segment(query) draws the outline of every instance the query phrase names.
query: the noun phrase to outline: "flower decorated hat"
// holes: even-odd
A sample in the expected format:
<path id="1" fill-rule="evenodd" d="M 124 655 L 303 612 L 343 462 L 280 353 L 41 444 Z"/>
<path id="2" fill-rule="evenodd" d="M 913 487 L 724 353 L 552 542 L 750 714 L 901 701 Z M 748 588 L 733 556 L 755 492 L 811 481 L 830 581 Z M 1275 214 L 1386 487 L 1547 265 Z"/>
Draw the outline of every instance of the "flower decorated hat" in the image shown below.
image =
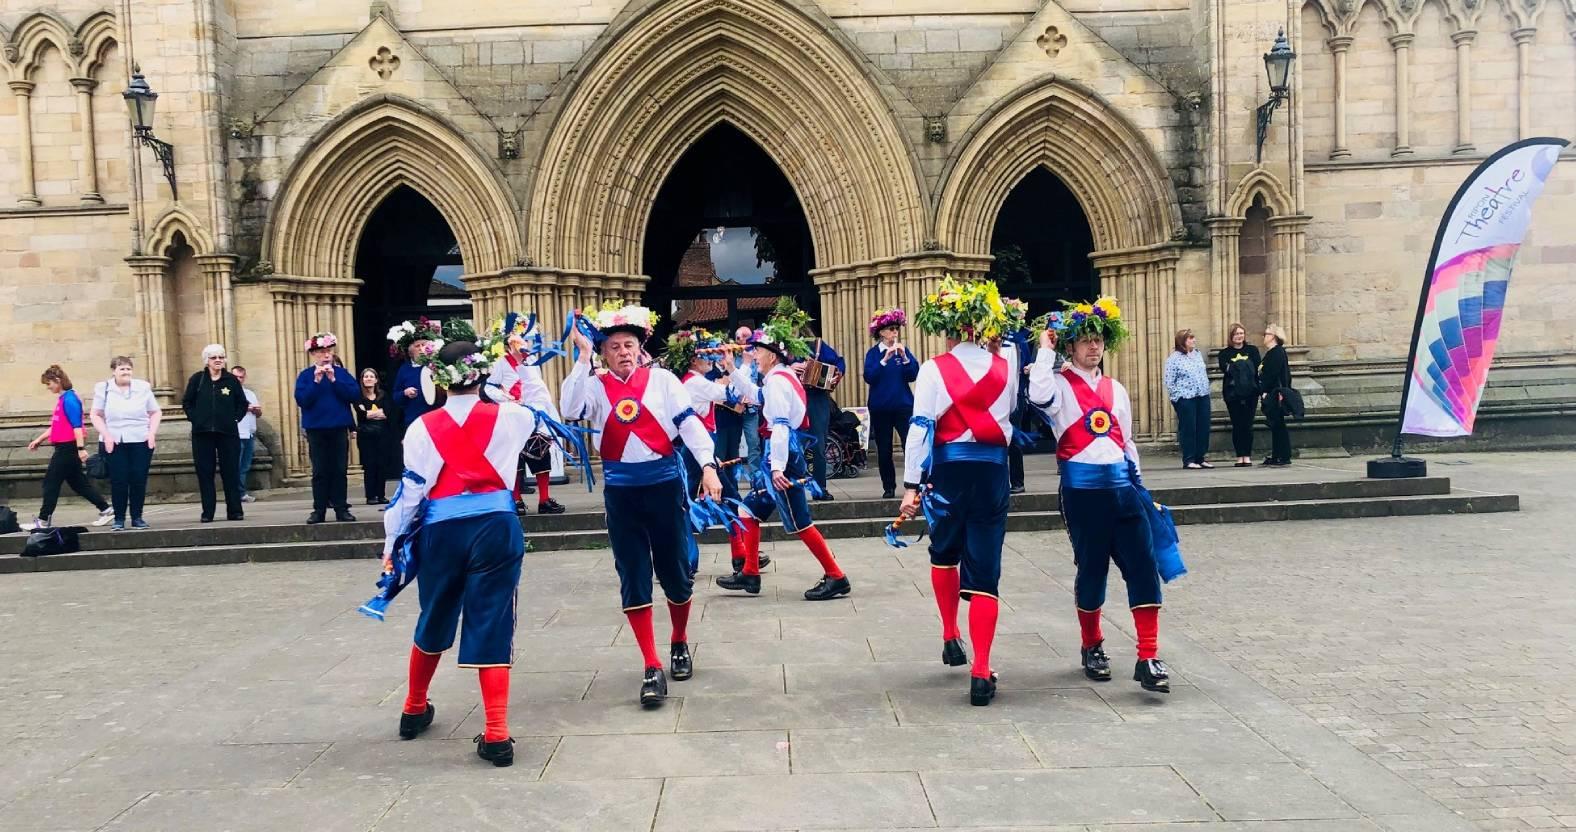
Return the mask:
<path id="1" fill-rule="evenodd" d="M 943 278 L 936 292 L 927 295 L 915 320 L 920 329 L 926 332 L 964 340 L 982 341 L 1002 336 L 1021 326 L 1028 307 L 1016 302 L 1011 309 L 993 281 L 959 281 L 949 275 Z"/>
<path id="2" fill-rule="evenodd" d="M 331 332 L 316 333 L 305 341 L 305 350 L 309 352 L 319 349 L 330 349 L 337 346 L 337 337 Z"/>
<path id="3" fill-rule="evenodd" d="M 650 337 L 660 317 L 648 307 L 626 304 L 619 300 L 606 301 L 599 309 L 587 312 L 586 317 L 594 328 L 596 333 L 596 343 L 599 347 L 606 338 L 619 333 L 628 333 L 634 335 L 642 343 Z"/>
<path id="4" fill-rule="evenodd" d="M 1103 296 L 1093 302 L 1075 303 L 1064 303 L 1065 310 L 1060 317 L 1060 325 L 1056 327 L 1059 347 L 1062 351 L 1070 353 L 1074 344 L 1081 339 L 1096 337 L 1103 339 L 1106 351 L 1117 350 L 1131 335 L 1123 320 L 1121 310 L 1114 297 Z"/>
<path id="5" fill-rule="evenodd" d="M 782 297 L 764 326 L 753 333 L 750 345 L 769 349 L 785 363 L 793 362 L 810 356 L 811 348 L 803 334 L 811 321 L 809 314 L 800 309 L 791 297 Z"/>
<path id="6" fill-rule="evenodd" d="M 444 334 L 458 336 L 448 340 L 448 344 L 475 343 L 476 351 L 444 357 L 446 342 L 439 340 L 428 339 L 415 360 L 431 374 L 435 386 L 439 388 L 456 388 L 473 386 L 481 383 L 488 375 L 494 362 L 502 360 L 506 352 L 507 336 L 500 321 L 483 336 L 477 336 L 468 324 L 454 327 Z"/>
<path id="7" fill-rule="evenodd" d="M 906 325 L 907 319 L 905 311 L 899 307 L 880 309 L 873 314 L 868 325 L 868 331 L 872 338 L 878 338 L 881 330 L 886 328 L 895 326 L 900 328 Z"/>
<path id="8" fill-rule="evenodd" d="M 722 343 L 718 335 L 702 328 L 677 330 L 668 337 L 662 359 L 662 364 L 676 375 L 681 376 L 689 370 L 700 349 L 715 348 Z"/>
<path id="9" fill-rule="evenodd" d="M 422 340 L 438 340 L 441 336 L 441 323 L 424 317 L 419 317 L 413 321 L 407 320 L 391 328 L 386 337 L 391 342 L 390 355 L 396 357 L 406 355 L 412 343 Z"/>

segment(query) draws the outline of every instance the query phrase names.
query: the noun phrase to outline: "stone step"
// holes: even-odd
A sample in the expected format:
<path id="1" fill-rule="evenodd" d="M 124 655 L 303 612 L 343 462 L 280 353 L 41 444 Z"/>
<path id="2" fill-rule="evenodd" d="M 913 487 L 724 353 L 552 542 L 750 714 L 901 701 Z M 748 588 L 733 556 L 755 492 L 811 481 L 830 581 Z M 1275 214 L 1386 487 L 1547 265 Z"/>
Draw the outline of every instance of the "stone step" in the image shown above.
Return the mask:
<path id="1" fill-rule="evenodd" d="M 238 545 L 208 545 L 173 548 L 131 548 L 92 550 L 41 558 L 23 558 L 13 554 L 0 556 L 0 574 L 26 572 L 351 559 L 375 560 L 381 547 L 379 539 L 337 539 Z M 1506 512 L 1519 510 L 1518 495 L 1471 492 L 1407 496 L 1247 502 L 1177 506 L 1172 513 L 1179 525 Z M 560 550 L 607 548 L 606 533 L 600 529 L 531 533 L 530 550 L 533 554 Z M 843 539 L 880 536 L 891 518 L 820 520 L 816 523 L 826 538 Z M 1012 531 L 1044 531 L 1065 528 L 1061 515 L 1054 511 L 1020 511 L 1009 515 L 1008 528 Z M 763 527 L 763 540 L 776 541 L 788 539 L 779 523 Z M 710 530 L 702 541 L 722 544 L 726 539 L 719 530 Z M 921 519 L 904 527 L 907 536 L 921 531 L 925 524 Z M 130 536 L 147 540 L 149 533 Z"/>

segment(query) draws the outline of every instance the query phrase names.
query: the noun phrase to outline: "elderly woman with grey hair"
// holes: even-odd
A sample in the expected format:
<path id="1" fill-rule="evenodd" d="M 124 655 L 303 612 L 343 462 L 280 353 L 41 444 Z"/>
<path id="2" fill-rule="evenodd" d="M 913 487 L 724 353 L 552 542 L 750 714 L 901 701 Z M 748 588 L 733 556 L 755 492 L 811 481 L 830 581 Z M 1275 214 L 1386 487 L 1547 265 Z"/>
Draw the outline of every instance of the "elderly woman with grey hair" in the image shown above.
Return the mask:
<path id="1" fill-rule="evenodd" d="M 216 498 L 213 476 L 217 466 L 223 483 L 226 501 L 226 520 L 237 521 L 243 519 L 239 473 L 240 447 L 238 424 L 246 414 L 248 404 L 241 382 L 226 369 L 227 355 L 223 345 L 211 344 L 203 349 L 205 368 L 190 378 L 182 399 L 182 407 L 192 428 L 192 448 L 202 506 L 201 520 L 206 524 L 214 519 Z"/>

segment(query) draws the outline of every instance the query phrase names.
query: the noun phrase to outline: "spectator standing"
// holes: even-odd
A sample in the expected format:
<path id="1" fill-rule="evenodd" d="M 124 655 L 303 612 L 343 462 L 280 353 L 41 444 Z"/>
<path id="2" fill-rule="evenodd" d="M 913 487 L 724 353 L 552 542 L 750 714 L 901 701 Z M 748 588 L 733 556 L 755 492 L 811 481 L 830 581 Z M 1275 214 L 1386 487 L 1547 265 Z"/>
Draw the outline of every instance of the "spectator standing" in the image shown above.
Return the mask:
<path id="1" fill-rule="evenodd" d="M 828 389 L 806 386 L 805 390 L 810 428 L 815 440 L 812 470 L 812 476 L 821 487 L 822 493 L 815 498 L 819 501 L 832 500 L 833 496 L 826 489 L 826 444 L 833 404 L 831 390 L 835 388 L 846 371 L 846 363 L 843 357 L 822 338 L 815 338 L 811 348 L 811 357 L 831 368 L 827 377 Z M 793 365 L 795 373 L 802 377 L 804 365 L 802 361 Z"/>
<path id="2" fill-rule="evenodd" d="M 247 400 L 239 380 L 226 369 L 227 353 L 221 344 L 210 344 L 202 350 L 206 367 L 190 378 L 182 400 L 183 409 L 192 428 L 192 447 L 201 501 L 201 522 L 213 522 L 216 508 L 216 496 L 213 478 L 217 466 L 224 489 L 227 521 L 244 520 L 238 471 L 240 462 L 239 422 L 247 413 Z"/>
<path id="3" fill-rule="evenodd" d="M 301 425 L 307 436 L 312 473 L 313 509 L 307 520 L 308 525 L 324 522 L 328 508 L 333 507 L 338 522 L 353 522 L 355 518 L 350 510 L 347 497 L 348 437 L 354 426 L 352 406 L 359 395 L 355 378 L 345 368 L 334 365 L 337 337 L 327 332 L 312 336 L 305 342 L 312 364 L 298 373 L 294 393 L 295 400 L 302 411 Z"/>
<path id="4" fill-rule="evenodd" d="M 1283 467 L 1291 464 L 1291 444 L 1286 422 L 1286 415 L 1281 389 L 1292 387 L 1292 378 L 1289 366 L 1289 359 L 1285 348 L 1286 332 L 1280 325 L 1272 323 L 1265 328 L 1263 343 L 1266 351 L 1258 368 L 1259 388 L 1262 394 L 1262 408 L 1271 433 L 1272 447 L 1270 456 L 1263 461 L 1264 466 Z"/>
<path id="5" fill-rule="evenodd" d="M 1190 469 L 1214 468 L 1206 459 L 1210 440 L 1210 384 L 1203 355 L 1197 348 L 1195 335 L 1191 329 L 1182 329 L 1175 334 L 1174 350 L 1164 363 L 1163 376 L 1165 388 L 1178 416 L 1178 435 L 1184 467 Z"/>
<path id="6" fill-rule="evenodd" d="M 395 374 L 390 397 L 401 413 L 401 438 L 405 429 L 418 418 L 435 407 L 435 403 L 428 403 L 422 394 L 420 356 L 426 353 L 432 343 L 441 337 L 441 323 L 421 317 L 413 321 L 406 321 L 390 329 L 387 336 L 392 343 L 390 349 L 391 355 L 404 358 Z"/>
<path id="7" fill-rule="evenodd" d="M 247 381 L 247 371 L 245 367 L 239 366 L 232 369 L 232 373 L 241 384 L 247 403 L 247 413 L 238 424 L 238 433 L 240 440 L 240 460 L 238 477 L 243 503 L 254 503 L 255 499 L 247 490 L 247 480 L 254 458 L 258 419 L 262 412 L 259 398 L 253 390 L 245 386 Z"/>
<path id="8" fill-rule="evenodd" d="M 876 342 L 867 351 L 864 362 L 864 380 L 870 387 L 867 401 L 871 437 L 874 441 L 883 491 L 883 500 L 896 498 L 896 474 L 893 459 L 893 431 L 906 443 L 909 422 L 913 414 L 914 398 L 910 385 L 917 377 L 920 365 L 913 355 L 899 339 L 901 328 L 906 322 L 906 313 L 900 308 L 878 310 L 869 321 L 868 330 Z"/>
<path id="9" fill-rule="evenodd" d="M 1258 348 L 1248 343 L 1245 328 L 1241 323 L 1232 323 L 1228 330 L 1227 346 L 1218 352 L 1217 361 L 1222 377 L 1222 396 L 1231 419 L 1233 448 L 1236 458 L 1235 467 L 1252 467 L 1253 431 L 1259 397 L 1258 368 L 1261 358 Z"/>
<path id="10" fill-rule="evenodd" d="M 131 357 L 122 355 L 110 361 L 111 379 L 95 385 L 91 418 L 105 455 L 111 487 L 111 502 L 113 510 L 113 530 L 120 531 L 127 527 L 128 515 L 131 529 L 142 530 L 150 527 L 144 519 L 146 487 L 162 412 L 148 381 L 133 378 L 134 367 Z"/>
<path id="11" fill-rule="evenodd" d="M 103 526 L 113 521 L 114 511 L 88 480 L 82 466 L 88 458 L 83 420 L 82 402 L 72 388 L 72 382 L 59 365 L 50 365 L 41 375 L 41 381 L 57 398 L 49 428 L 29 443 L 28 449 L 34 451 L 47 440 L 54 448 L 43 480 L 43 499 L 40 511 L 28 530 L 49 529 L 62 484 L 68 485 L 80 496 L 92 503 L 100 512 L 94 526 Z"/>
<path id="12" fill-rule="evenodd" d="M 361 370 L 359 393 L 354 405 L 355 427 L 354 435 L 364 476 L 364 487 L 367 505 L 382 505 L 388 502 L 385 491 L 388 474 L 393 472 L 388 467 L 388 446 L 393 430 L 388 418 L 390 399 L 382 388 L 380 374 L 373 367 Z"/>

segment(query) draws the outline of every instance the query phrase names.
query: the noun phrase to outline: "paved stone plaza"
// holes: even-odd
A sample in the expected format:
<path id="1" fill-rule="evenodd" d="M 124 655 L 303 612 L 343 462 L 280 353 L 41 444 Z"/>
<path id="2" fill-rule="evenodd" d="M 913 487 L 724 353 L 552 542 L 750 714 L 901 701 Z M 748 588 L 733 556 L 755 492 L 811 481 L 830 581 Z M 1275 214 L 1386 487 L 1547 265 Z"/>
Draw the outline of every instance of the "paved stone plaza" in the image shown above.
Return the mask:
<path id="1" fill-rule="evenodd" d="M 636 706 L 638 652 L 624 628 L 607 550 L 529 554 L 521 600 L 511 723 L 519 742 L 515 767 L 498 770 L 476 759 L 470 739 L 482 726 L 474 673 L 445 664 L 434 685 L 435 729 L 415 743 L 394 738 L 415 599 L 402 599 L 385 625 L 353 612 L 372 590 L 374 563 L 337 562 L 9 575 L 0 581 L 0 694 L 10 706 L 0 733 L 0 830 L 311 830 L 995 828 L 1322 832 L 1576 827 L 1576 680 L 1568 638 L 1576 629 L 1576 576 L 1564 523 L 1576 488 L 1568 474 L 1576 454 L 1433 456 L 1433 467 L 1463 487 L 1523 493 L 1521 514 L 1184 527 L 1192 575 L 1169 588 L 1161 645 L 1179 683 L 1169 699 L 1141 692 L 1134 682 L 1087 683 L 1077 670 L 1069 546 L 1063 533 L 1010 534 L 1004 565 L 1004 608 L 995 656 L 1003 690 L 991 708 L 968 707 L 965 669 L 943 667 L 923 549 L 894 552 L 876 540 L 833 541 L 856 587 L 851 598 L 815 605 L 796 599 L 812 579 L 813 561 L 795 544 L 777 544 L 762 597 L 731 597 L 709 586 L 726 549 L 708 547 L 691 628 L 697 672 L 660 711 Z M 1131 621 L 1119 612 L 1106 625 L 1118 671 L 1131 665 Z M 1363 460 L 1310 460 L 1301 468 L 1353 470 Z"/>

